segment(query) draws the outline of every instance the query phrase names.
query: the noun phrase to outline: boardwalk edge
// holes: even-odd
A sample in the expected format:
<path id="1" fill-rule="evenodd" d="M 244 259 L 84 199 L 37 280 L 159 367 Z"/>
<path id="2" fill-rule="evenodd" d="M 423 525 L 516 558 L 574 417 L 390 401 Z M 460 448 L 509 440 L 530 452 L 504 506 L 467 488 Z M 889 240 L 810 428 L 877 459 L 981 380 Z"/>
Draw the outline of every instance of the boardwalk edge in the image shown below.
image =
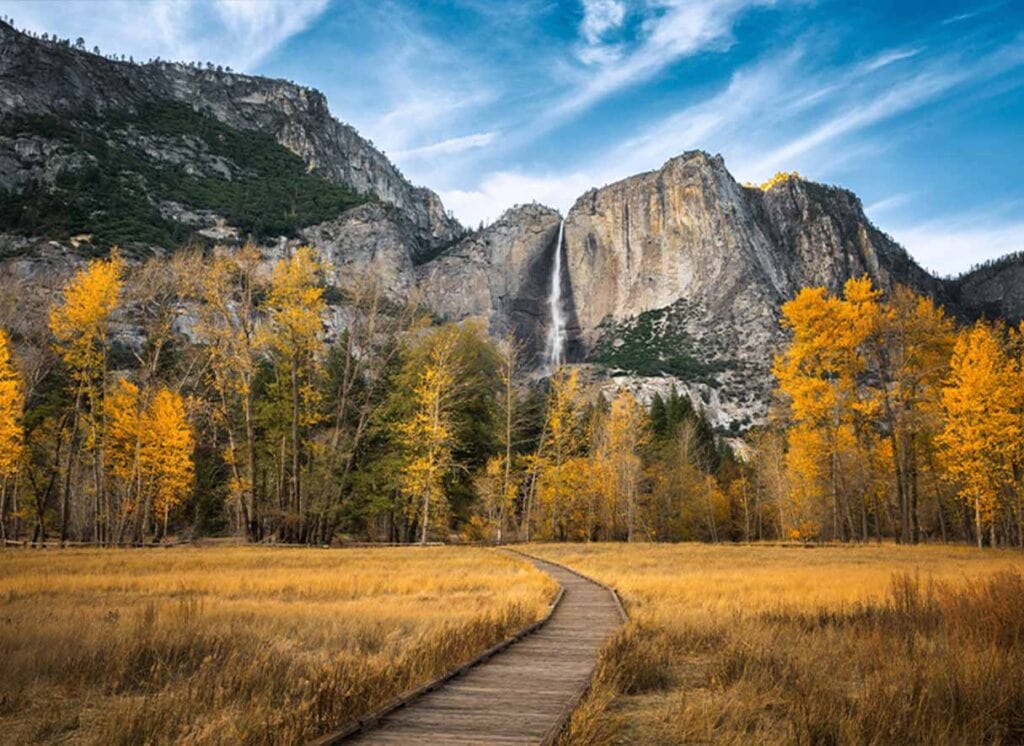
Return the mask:
<path id="1" fill-rule="evenodd" d="M 553 746 L 556 742 L 570 721 L 572 716 L 576 709 L 590 691 L 597 668 L 596 661 L 595 666 L 588 679 L 568 705 L 542 741 L 540 746 Z M 546 558 L 533 555 L 518 549 L 509 548 L 508 550 L 527 558 L 557 566 L 608 591 L 614 600 L 622 623 L 628 622 L 628 615 L 616 589 L 569 566 Z"/>
<path id="2" fill-rule="evenodd" d="M 392 713 L 408 705 L 420 697 L 434 690 L 478 665 L 485 662 L 498 653 L 540 629 L 549 621 L 562 600 L 566 589 L 559 583 L 559 589 L 548 610 L 542 618 L 479 654 L 471 660 L 456 667 L 439 677 L 404 693 L 395 698 L 377 710 L 351 721 L 327 734 L 307 742 L 307 746 L 331 746 L 360 733 L 373 729 L 383 719 Z M 529 556 L 521 552 L 516 552 L 524 556 Z"/>

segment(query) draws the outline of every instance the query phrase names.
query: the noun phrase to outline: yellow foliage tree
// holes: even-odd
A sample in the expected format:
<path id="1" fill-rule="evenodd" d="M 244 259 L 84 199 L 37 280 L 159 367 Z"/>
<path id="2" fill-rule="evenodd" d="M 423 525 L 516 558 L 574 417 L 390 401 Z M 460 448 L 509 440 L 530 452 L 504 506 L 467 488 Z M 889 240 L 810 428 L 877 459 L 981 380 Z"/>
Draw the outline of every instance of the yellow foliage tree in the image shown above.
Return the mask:
<path id="1" fill-rule="evenodd" d="M 867 277 L 847 280 L 842 297 L 829 296 L 823 288 L 806 288 L 782 307 L 784 324 L 792 333 L 792 341 L 776 360 L 773 370 L 788 407 L 790 452 L 786 464 L 796 472 L 793 477 L 796 524 L 812 528 L 822 522 L 808 520 L 810 513 L 830 514 L 835 538 L 852 537 L 858 532 L 867 539 L 869 508 L 874 512 L 876 533 L 881 516 L 875 486 L 878 480 L 864 473 L 864 465 L 875 465 L 882 437 L 886 438 L 899 505 L 899 535 L 902 541 L 917 541 L 919 473 L 937 423 L 939 388 L 947 366 L 952 334 L 952 323 L 931 300 L 899 286 L 885 300 Z M 859 506 L 860 521 L 853 517 Z"/>
<path id="2" fill-rule="evenodd" d="M 959 494 L 974 513 L 977 544 L 982 545 L 983 527 L 989 525 L 994 543 L 994 518 L 1003 490 L 1015 484 L 1014 453 L 1024 436 L 1018 403 L 1019 373 L 1003 347 L 999 331 L 983 320 L 958 335 L 953 352 L 948 382 L 943 390 L 942 403 L 946 424 L 938 439 L 945 470 L 959 487 Z"/>
<path id="3" fill-rule="evenodd" d="M 165 387 L 159 387 L 148 404 L 144 402 L 138 386 L 127 379 L 121 379 L 106 398 L 108 441 L 105 457 L 108 470 L 122 491 L 120 540 L 130 515 L 135 515 L 136 540 L 140 540 L 150 520 L 151 512 L 163 521 L 165 531 L 169 512 L 184 500 L 192 483 L 194 474 L 192 430 L 187 418 L 185 403 L 181 395 Z"/>
<path id="4" fill-rule="evenodd" d="M 759 187 L 762 191 L 767 191 L 776 185 L 785 183 L 790 180 L 801 180 L 802 178 L 798 172 L 794 171 L 795 172 L 778 172 L 769 179 L 761 184 Z"/>
<path id="5" fill-rule="evenodd" d="M 200 299 L 197 330 L 203 338 L 209 359 L 208 378 L 214 392 L 213 407 L 216 422 L 223 428 L 227 439 L 225 459 L 232 473 L 231 492 L 235 502 L 239 529 L 254 540 L 258 539 L 257 501 L 255 492 L 256 440 L 253 386 L 265 343 L 260 315 L 257 311 L 256 296 L 260 288 L 257 272 L 262 256 L 254 246 L 248 244 L 232 256 L 216 256 L 209 263 L 199 281 Z M 235 411 L 241 412 L 241 424 L 235 425 Z"/>
<path id="6" fill-rule="evenodd" d="M 607 469 L 610 479 L 607 484 L 610 490 L 610 506 L 612 515 L 624 517 L 627 541 L 633 542 L 635 538 L 640 481 L 642 470 L 641 450 L 650 440 L 648 415 L 629 391 L 620 391 L 612 401 L 608 415 L 602 420 L 595 456 L 596 460 Z"/>
<path id="7" fill-rule="evenodd" d="M 128 515 L 137 510 L 137 494 L 139 470 L 139 461 L 142 432 L 139 387 L 123 377 L 105 397 L 107 432 L 107 446 L 104 454 L 107 468 L 121 494 L 120 509 L 121 535 L 125 526 Z"/>
<path id="8" fill-rule="evenodd" d="M 5 332 L 0 329 L 0 481 L 5 481 L 17 471 L 22 454 L 24 433 L 22 423 L 22 416 L 24 408 L 24 395 L 20 378 L 15 367 L 11 350 L 12 346 Z"/>
<path id="9" fill-rule="evenodd" d="M 65 285 L 61 301 L 50 310 L 49 325 L 56 342 L 56 349 L 66 364 L 76 385 L 71 441 L 66 462 L 61 507 L 61 542 L 66 541 L 69 513 L 70 481 L 76 455 L 76 446 L 84 398 L 90 403 L 89 439 L 94 453 L 96 478 L 94 512 L 95 538 L 101 541 L 104 530 L 109 530 L 110 507 L 106 498 L 102 477 L 104 435 L 103 422 L 103 405 L 110 319 L 117 306 L 123 285 L 124 262 L 116 248 L 107 260 L 93 260 Z"/>
<path id="10" fill-rule="evenodd" d="M 84 387 L 92 387 L 105 370 L 105 359 L 110 318 L 117 306 L 123 284 L 124 262 L 115 248 L 108 260 L 94 260 L 76 274 L 64 288 L 61 302 L 52 308 L 50 314 L 50 328 L 56 340 L 58 350 L 75 379 Z"/>
<path id="11" fill-rule="evenodd" d="M 24 394 L 20 378 L 12 359 L 10 342 L 5 332 L 0 329 L 0 543 L 6 539 L 7 496 L 8 481 L 18 470 L 24 448 L 24 430 L 22 422 L 24 407 Z"/>
<path id="12" fill-rule="evenodd" d="M 820 514 L 828 508 L 836 520 L 845 512 L 841 509 L 843 444 L 848 443 L 854 426 L 854 416 L 857 399 L 857 376 L 865 367 L 860 349 L 872 331 L 871 323 L 865 320 L 874 298 L 868 286 L 852 279 L 847 285 L 848 301 L 827 295 L 823 288 L 805 288 L 782 308 L 784 326 L 792 332 L 792 340 L 782 355 L 777 357 L 773 371 L 789 406 L 790 427 L 786 463 L 792 487 L 788 508 L 783 514 L 789 537 L 803 541 L 821 530 Z"/>
<path id="13" fill-rule="evenodd" d="M 578 454 L 581 445 L 578 430 L 579 387 L 577 370 L 561 367 L 556 370 L 551 379 L 543 432 L 533 466 L 535 470 L 534 486 L 540 515 L 531 516 L 532 500 L 528 503 L 526 521 L 535 520 L 541 536 L 548 538 L 565 538 L 567 531 L 569 509 L 576 495 L 572 487 L 579 481 L 576 468 L 567 467 L 568 461 Z"/>
<path id="14" fill-rule="evenodd" d="M 270 347 L 276 352 L 287 379 L 291 414 L 290 429 L 291 461 L 290 478 L 292 511 L 297 518 L 304 514 L 301 472 L 304 450 L 301 429 L 314 424 L 322 417 L 319 408 L 321 396 L 315 378 L 322 346 L 323 315 L 327 308 L 320 279 L 325 269 L 309 246 L 300 247 L 290 258 L 280 260 L 273 269 L 268 300 L 271 330 Z M 297 541 L 303 537 L 293 536 Z"/>
<path id="15" fill-rule="evenodd" d="M 455 441 L 453 414 L 458 388 L 459 374 L 456 356 L 459 330 L 455 327 L 445 327 L 435 333 L 425 366 L 412 387 L 413 407 L 408 417 L 398 424 L 399 436 L 408 458 L 401 481 L 401 490 L 409 501 L 409 511 L 420 518 L 420 543 L 425 544 L 428 539 L 432 521 L 441 524 L 447 515 L 448 505 L 443 480 L 452 467 Z"/>
<path id="16" fill-rule="evenodd" d="M 500 544 L 503 540 L 504 530 L 507 516 L 512 514 L 515 508 L 515 501 L 519 485 L 515 474 L 506 465 L 506 456 L 499 455 L 489 458 L 483 470 L 474 480 L 477 492 L 482 502 L 481 506 L 485 519 L 486 538 Z"/>
<path id="17" fill-rule="evenodd" d="M 162 519 L 165 534 L 169 512 L 184 501 L 192 484 L 194 476 L 193 452 L 194 448 L 192 431 L 187 418 L 185 404 L 181 395 L 167 388 L 162 388 L 157 391 L 142 417 L 141 425 L 140 470 L 156 515 Z"/>
<path id="18" fill-rule="evenodd" d="M 899 285 L 879 310 L 876 326 L 866 346 L 867 369 L 861 411 L 871 416 L 890 441 L 893 474 L 899 506 L 900 541 L 917 543 L 919 536 L 918 503 L 920 463 L 928 457 L 933 437 L 937 434 L 942 384 L 948 370 L 953 341 L 953 323 L 931 299 L 917 294 Z"/>

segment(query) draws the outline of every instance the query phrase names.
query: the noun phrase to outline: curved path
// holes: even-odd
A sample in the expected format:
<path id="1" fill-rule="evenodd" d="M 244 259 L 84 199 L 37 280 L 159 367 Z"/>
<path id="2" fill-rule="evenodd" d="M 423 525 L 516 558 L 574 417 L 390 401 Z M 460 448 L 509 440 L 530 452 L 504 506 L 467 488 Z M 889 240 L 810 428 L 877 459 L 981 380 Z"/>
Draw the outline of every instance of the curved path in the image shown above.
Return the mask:
<path id="1" fill-rule="evenodd" d="M 610 634 L 624 621 L 619 602 L 611 590 L 557 565 L 530 557 L 536 566 L 563 586 L 565 593 L 546 624 L 527 637 L 384 718 L 378 726 L 345 742 L 364 744 L 532 744 L 552 743 L 586 689 L 595 669 L 599 650 Z"/>

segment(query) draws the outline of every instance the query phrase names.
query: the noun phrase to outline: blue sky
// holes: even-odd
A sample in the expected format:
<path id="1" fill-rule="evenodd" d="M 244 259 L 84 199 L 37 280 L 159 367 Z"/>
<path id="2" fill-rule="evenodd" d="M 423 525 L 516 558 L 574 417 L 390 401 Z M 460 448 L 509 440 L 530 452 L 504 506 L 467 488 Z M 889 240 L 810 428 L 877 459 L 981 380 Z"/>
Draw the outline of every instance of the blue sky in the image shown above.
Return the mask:
<path id="1" fill-rule="evenodd" d="M 87 45 L 135 56 L 209 60 L 319 88 L 327 95 L 332 111 L 382 148 L 410 179 L 436 190 L 459 218 L 469 224 L 492 220 L 512 204 L 537 200 L 565 211 L 583 190 L 659 166 L 671 156 L 695 147 L 722 154 L 737 180 L 760 182 L 779 170 L 796 170 L 810 179 L 847 186 L 861 197 L 871 218 L 930 269 L 953 274 L 976 262 L 1024 247 L 1024 1 L 984 2 L 792 0 L 554 0 L 400 2 L 396 0 L 311 0 L 124 2 L 119 0 L 0 2 L 0 10 L 22 27 L 86 39 Z"/>

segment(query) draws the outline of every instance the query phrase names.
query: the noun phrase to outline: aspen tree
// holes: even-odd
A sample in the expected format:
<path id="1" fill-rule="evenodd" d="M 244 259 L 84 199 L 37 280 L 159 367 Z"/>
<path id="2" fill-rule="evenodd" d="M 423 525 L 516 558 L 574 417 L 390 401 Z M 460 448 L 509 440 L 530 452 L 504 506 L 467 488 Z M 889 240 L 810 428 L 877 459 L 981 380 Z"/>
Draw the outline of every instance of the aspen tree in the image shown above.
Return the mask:
<path id="1" fill-rule="evenodd" d="M 119 379 L 104 401 L 107 426 L 107 447 L 105 451 L 105 463 L 114 483 L 107 488 L 117 486 L 121 493 L 118 538 L 119 543 L 122 538 L 130 514 L 142 513 L 138 504 L 140 475 L 140 453 L 143 435 L 140 406 L 140 392 L 138 386 L 126 379 Z"/>
<path id="2" fill-rule="evenodd" d="M 225 460 L 231 470 L 230 490 L 235 500 L 240 533 L 255 541 L 259 539 L 258 502 L 256 492 L 256 441 L 254 387 L 259 361 L 265 350 L 265 339 L 261 317 L 257 310 L 256 296 L 261 289 L 257 271 L 261 256 L 253 245 L 247 244 L 236 255 L 215 257 L 207 266 L 200 281 L 197 331 L 202 336 L 209 361 L 208 379 L 214 394 L 213 405 L 215 422 L 222 428 L 227 438 Z M 236 424 L 236 413 L 240 414 L 241 422 Z"/>
<path id="3" fill-rule="evenodd" d="M 625 517 L 627 541 L 633 542 L 635 538 L 641 470 L 641 449 L 650 441 L 648 416 L 629 391 L 620 391 L 611 402 L 609 413 L 603 420 L 602 435 L 596 455 L 597 460 L 608 467 L 611 477 L 612 498 L 614 502 L 614 513 Z"/>
<path id="4" fill-rule="evenodd" d="M 578 433 L 579 386 L 577 370 L 561 367 L 556 370 L 551 379 L 544 425 L 535 465 L 538 470 L 537 487 L 539 502 L 544 514 L 539 522 L 541 533 L 549 538 L 565 537 L 565 514 L 573 499 L 572 485 L 576 476 L 568 465 L 569 460 L 578 453 L 581 445 Z"/>
<path id="5" fill-rule="evenodd" d="M 107 260 L 93 260 L 65 285 L 61 300 L 50 310 L 49 325 L 56 342 L 56 348 L 70 371 L 75 385 L 75 398 L 71 437 L 65 469 L 62 497 L 60 537 L 62 544 L 67 538 L 72 473 L 76 462 L 77 442 L 83 404 L 89 403 L 89 437 L 94 455 L 95 492 L 94 501 L 94 540 L 102 541 L 105 527 L 101 506 L 105 503 L 103 484 L 102 454 L 104 442 L 103 411 L 110 320 L 118 304 L 123 282 L 124 262 L 116 248 Z"/>
<path id="6" fill-rule="evenodd" d="M 849 348 L 857 343 L 843 319 L 841 300 L 827 295 L 823 288 L 805 288 L 791 301 L 783 305 L 783 325 L 792 332 L 792 340 L 783 353 L 777 357 L 773 369 L 781 391 L 786 395 L 793 425 L 788 433 L 787 467 L 794 472 L 789 528 L 791 538 L 806 540 L 809 531 L 820 532 L 820 523 L 813 518 L 813 504 L 829 502 L 833 516 L 839 516 L 840 486 L 840 441 L 843 429 L 849 427 L 854 387 L 853 369 L 856 358 L 849 354 Z"/>
<path id="7" fill-rule="evenodd" d="M 304 451 L 302 428 L 316 423 L 319 418 L 318 406 L 321 398 L 315 379 L 322 347 L 322 319 L 326 306 L 320 281 L 324 268 L 309 246 L 299 248 L 290 258 L 280 260 L 273 269 L 268 302 L 270 311 L 271 345 L 284 369 L 289 393 L 291 464 L 289 484 L 292 511 L 299 524 L 299 534 L 292 538 L 305 541 L 304 508 L 301 475 Z"/>
<path id="8" fill-rule="evenodd" d="M 14 474 L 20 461 L 23 443 L 22 414 L 24 406 L 24 398 L 21 381 L 14 364 L 10 340 L 4 331 L 0 329 L 0 478 L 6 479 Z"/>
<path id="9" fill-rule="evenodd" d="M 959 495 L 973 512 L 977 545 L 982 546 L 985 525 L 989 527 L 993 544 L 995 537 L 994 519 L 1003 486 L 1015 480 L 1012 468 L 1012 449 L 1017 448 L 1022 436 L 1020 418 L 1016 412 L 1012 384 L 1014 371 L 996 330 L 983 320 L 961 332 L 956 339 L 948 381 L 941 394 L 946 426 L 937 438 L 946 471 L 959 486 Z"/>
<path id="10" fill-rule="evenodd" d="M 7 498 L 9 480 L 17 473 L 22 456 L 24 444 L 24 431 L 22 421 L 25 402 L 22 382 L 13 362 L 11 351 L 12 346 L 6 333 L 0 329 L 0 549 L 6 539 Z"/>
<path id="11" fill-rule="evenodd" d="M 499 443 L 503 452 L 500 463 L 501 474 L 499 492 L 500 498 L 497 519 L 497 543 L 502 543 L 507 522 L 507 514 L 513 510 L 515 499 L 519 486 L 513 476 L 513 454 L 520 419 L 519 406 L 519 397 L 516 387 L 521 364 L 522 346 L 512 335 L 507 335 L 498 346 L 498 369 L 500 388 L 498 400 L 498 409 L 500 417 Z"/>
<path id="12" fill-rule="evenodd" d="M 184 401 L 181 395 L 167 388 L 161 388 L 154 395 L 142 418 L 143 435 L 140 459 L 140 470 L 150 493 L 155 516 L 162 520 L 163 528 L 162 535 L 166 534 L 169 512 L 184 501 L 192 484 L 194 476 L 193 452 L 194 446 L 191 428 L 188 422 Z"/>
<path id="13" fill-rule="evenodd" d="M 401 490 L 409 500 L 409 511 L 420 519 L 420 544 L 427 544 L 432 520 L 438 523 L 446 516 L 448 508 L 443 480 L 452 467 L 455 438 L 453 411 L 457 402 L 459 375 L 456 354 L 459 330 L 455 327 L 444 327 L 430 338 L 431 346 L 425 365 L 412 388 L 413 407 L 408 417 L 398 424 L 399 437 L 408 457 L 401 481 Z"/>
<path id="14" fill-rule="evenodd" d="M 899 503 L 901 541 L 916 543 L 919 539 L 919 474 L 922 462 L 927 456 L 924 450 L 936 434 L 941 386 L 947 371 L 953 342 L 952 323 L 932 300 L 898 285 L 882 307 L 876 329 L 865 345 L 867 360 L 866 406 L 872 407 L 880 430 L 887 433 L 892 450 L 892 466 Z"/>

